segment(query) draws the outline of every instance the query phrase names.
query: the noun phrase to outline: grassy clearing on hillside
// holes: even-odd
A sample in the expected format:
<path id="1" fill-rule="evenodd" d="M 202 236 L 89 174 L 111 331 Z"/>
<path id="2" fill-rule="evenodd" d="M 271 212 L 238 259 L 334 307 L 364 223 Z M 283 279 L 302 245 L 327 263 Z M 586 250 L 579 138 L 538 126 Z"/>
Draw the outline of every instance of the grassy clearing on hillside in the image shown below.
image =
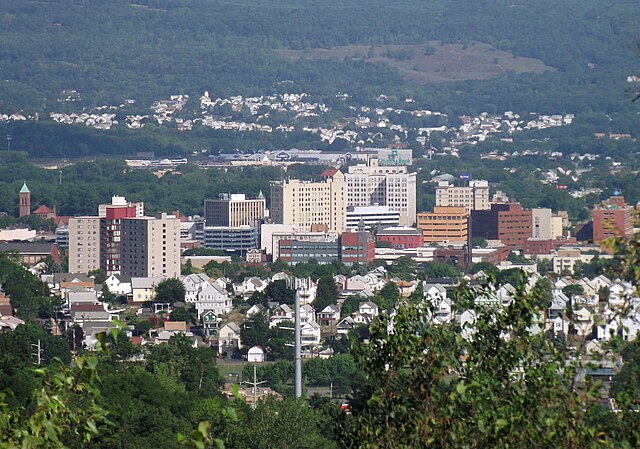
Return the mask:
<path id="1" fill-rule="evenodd" d="M 398 69 L 407 80 L 421 84 L 471 80 L 489 79 L 507 71 L 513 71 L 517 73 L 539 73 L 556 70 L 537 59 L 514 56 L 512 53 L 498 50 L 486 44 L 475 42 L 469 45 L 457 44 L 440 45 L 437 41 L 421 45 L 388 45 L 371 47 L 360 45 L 340 46 L 327 49 L 321 48 L 306 50 L 277 50 L 278 55 L 291 59 L 332 60 L 364 59 L 370 62 L 382 62 Z"/>

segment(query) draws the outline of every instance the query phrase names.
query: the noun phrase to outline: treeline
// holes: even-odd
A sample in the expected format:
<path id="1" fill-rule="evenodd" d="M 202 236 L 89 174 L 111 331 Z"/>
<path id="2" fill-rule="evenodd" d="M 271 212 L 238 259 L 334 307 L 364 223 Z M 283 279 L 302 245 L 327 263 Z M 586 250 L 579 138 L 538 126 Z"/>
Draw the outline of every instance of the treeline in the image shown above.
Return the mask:
<path id="1" fill-rule="evenodd" d="M 130 97 L 139 101 L 143 110 L 154 100 L 178 93 L 198 95 L 207 89 L 214 96 L 269 93 L 284 88 L 334 96 L 338 90 L 368 98 L 381 93 L 411 95 L 434 108 L 464 112 L 484 109 L 549 111 L 618 110 L 625 107 L 614 93 L 624 91 L 624 80 L 636 68 L 628 46 L 639 7 L 635 1 L 619 1 L 605 7 L 598 0 L 557 2 L 527 0 L 514 5 L 503 1 L 478 1 L 463 8 L 454 0 L 403 0 L 392 4 L 378 0 L 361 0 L 354 2 L 269 1 L 251 2 L 144 0 L 133 4 L 125 0 L 108 2 L 59 0 L 50 2 L 5 2 L 0 8 L 0 35 L 3 39 L 0 60 L 3 82 L 0 86 L 0 110 L 37 110 L 119 103 Z M 397 70 L 364 59 L 291 61 L 277 56 L 274 49 L 329 48 L 340 45 L 426 44 L 433 41 L 444 43 L 470 43 L 477 40 L 521 56 L 537 58 L 560 71 L 536 75 L 504 75 L 494 80 L 436 85 L 426 87 L 408 85 Z M 67 88 L 79 91 L 80 100 L 65 106 L 58 102 Z"/>

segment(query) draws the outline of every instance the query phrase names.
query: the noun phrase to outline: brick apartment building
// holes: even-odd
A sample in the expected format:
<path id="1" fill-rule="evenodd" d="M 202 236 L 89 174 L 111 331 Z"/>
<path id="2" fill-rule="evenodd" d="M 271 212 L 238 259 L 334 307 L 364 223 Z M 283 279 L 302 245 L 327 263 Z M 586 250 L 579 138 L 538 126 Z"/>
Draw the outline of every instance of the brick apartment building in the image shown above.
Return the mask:
<path id="1" fill-rule="evenodd" d="M 472 212 L 472 237 L 480 237 L 490 240 L 499 240 L 505 245 L 510 247 L 523 246 L 527 240 L 532 237 L 532 211 L 524 209 L 520 203 L 502 203 L 500 204 L 492 204 L 490 210 L 477 210 Z"/>

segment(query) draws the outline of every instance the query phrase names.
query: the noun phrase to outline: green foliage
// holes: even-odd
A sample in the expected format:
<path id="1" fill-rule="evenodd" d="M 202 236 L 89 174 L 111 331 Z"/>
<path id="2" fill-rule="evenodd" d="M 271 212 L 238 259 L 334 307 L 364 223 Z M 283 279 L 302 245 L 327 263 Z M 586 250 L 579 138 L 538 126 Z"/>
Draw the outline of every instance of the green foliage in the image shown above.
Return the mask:
<path id="1" fill-rule="evenodd" d="M 425 264 L 425 266 L 423 270 L 423 274 L 426 279 L 456 277 L 458 277 L 461 273 L 460 269 L 452 265 L 442 262 L 430 262 Z"/>
<path id="2" fill-rule="evenodd" d="M 250 347 L 258 345 L 267 347 L 270 335 L 269 320 L 270 314 L 266 311 L 254 314 L 246 320 L 241 330 L 241 339 L 243 346 Z"/>
<path id="3" fill-rule="evenodd" d="M 316 311 L 320 311 L 329 305 L 333 304 L 333 305 L 337 304 L 338 297 L 339 293 L 338 288 L 332 276 L 323 276 L 318 281 L 316 296 L 313 305 Z"/>
<path id="4" fill-rule="evenodd" d="M 381 310 L 385 310 L 388 312 L 392 311 L 400 297 L 400 292 L 396 284 L 392 282 L 385 283 L 385 285 L 376 296 L 373 297 L 373 301 L 379 306 Z"/>
<path id="5" fill-rule="evenodd" d="M 186 308 L 187 307 L 178 307 L 174 308 L 170 314 L 170 319 L 173 321 L 184 321 L 187 323 L 191 324 L 195 323 L 197 319 L 196 315 L 196 311 L 194 306 Z"/>
<path id="6" fill-rule="evenodd" d="M 230 446 L 239 449 L 328 449 L 337 447 L 334 443 L 321 435 L 318 428 L 320 420 L 318 414 L 304 401 L 287 398 L 281 401 L 273 398 L 269 398 L 265 401 L 259 402 L 255 410 L 249 409 L 244 411 L 243 425 L 236 426 L 231 430 L 230 441 Z"/>
<path id="7" fill-rule="evenodd" d="M 97 357 L 93 356 L 87 357 L 81 356 L 76 359 L 77 368 L 73 369 L 60 365 L 46 369 L 35 370 L 42 379 L 42 388 L 34 392 L 34 408 L 30 410 L 11 410 L 4 401 L 6 395 L 0 392 L 0 447 L 9 449 L 18 448 L 53 448 L 78 447 L 88 444 L 98 433 L 98 426 L 108 422 L 106 411 L 97 404 L 100 394 L 97 384 Z"/>
<path id="8" fill-rule="evenodd" d="M 184 302 L 186 291 L 183 283 L 178 278 L 170 278 L 160 281 L 155 287 L 155 302 L 163 302 L 173 304 L 177 302 Z"/>
<path id="9" fill-rule="evenodd" d="M 529 331 L 536 309 L 535 301 L 520 291 L 514 303 L 504 309 L 476 308 L 477 318 L 473 326 L 462 329 L 456 323 L 433 325 L 421 318 L 426 314 L 425 305 L 406 305 L 399 308 L 394 318 L 384 315 L 372 328 L 369 342 L 353 349 L 354 356 L 367 381 L 352 403 L 352 418 L 346 418 L 340 436 L 343 447 L 440 447 L 534 447 L 545 448 L 568 447 L 581 448 L 612 444 L 616 439 L 607 434 L 603 423 L 589 419 L 589 414 L 597 405 L 596 391 L 574 382 L 575 369 L 543 334 L 533 334 Z M 468 290 L 465 294 L 472 300 L 482 292 Z M 392 321 L 393 332 L 387 332 Z"/>
<path id="10" fill-rule="evenodd" d="M 167 344 L 159 345 L 152 348 L 147 356 L 148 369 L 153 373 L 162 373 L 182 383 L 187 391 L 192 391 L 204 396 L 210 396 L 216 394 L 222 383 L 216 366 L 215 355 L 211 348 L 194 348 L 189 337 L 177 335 L 172 337 Z"/>
<path id="11" fill-rule="evenodd" d="M 503 270 L 499 271 L 496 276 L 496 283 L 500 285 L 504 285 L 508 283 L 514 287 L 520 285 L 526 281 L 526 273 L 522 269 L 518 268 L 510 268 L 512 269 Z"/>
<path id="12" fill-rule="evenodd" d="M 295 300 L 295 290 L 288 288 L 285 280 L 278 280 L 269 283 L 264 292 L 265 296 L 269 299 L 278 302 L 282 304 L 293 304 Z"/>
<path id="13" fill-rule="evenodd" d="M 585 294 L 584 289 L 581 285 L 577 284 L 571 284 L 573 285 L 568 285 L 563 288 L 562 292 L 570 298 L 571 298 L 575 295 L 581 295 Z"/>

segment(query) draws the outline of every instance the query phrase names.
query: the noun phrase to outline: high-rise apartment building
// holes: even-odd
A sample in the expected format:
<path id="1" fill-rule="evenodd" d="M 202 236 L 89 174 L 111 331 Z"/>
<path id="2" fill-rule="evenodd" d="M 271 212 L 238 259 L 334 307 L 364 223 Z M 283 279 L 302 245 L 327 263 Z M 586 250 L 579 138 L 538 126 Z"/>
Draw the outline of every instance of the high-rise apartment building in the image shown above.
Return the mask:
<path id="1" fill-rule="evenodd" d="M 122 274 L 134 277 L 180 277 L 180 220 L 174 216 L 163 213 L 159 218 L 149 217 L 123 218 L 121 224 L 121 258 L 120 265 Z"/>
<path id="2" fill-rule="evenodd" d="M 106 208 L 105 217 L 100 219 L 100 267 L 104 269 L 108 275 L 115 274 L 121 274 L 121 224 L 123 219 L 136 217 L 136 206 L 120 207 L 109 207 Z"/>
<path id="3" fill-rule="evenodd" d="M 400 212 L 399 225 L 404 226 L 410 226 L 415 223 L 416 215 L 416 174 L 408 172 L 408 166 L 398 165 L 379 165 L 379 158 L 372 158 L 365 164 L 360 164 L 350 167 L 345 175 L 347 187 L 346 201 L 348 206 L 370 206 L 375 205 L 388 206 L 390 210 Z"/>
<path id="4" fill-rule="evenodd" d="M 271 183 L 271 216 L 274 223 L 278 223 L 294 225 L 301 230 L 308 231 L 315 229 L 322 229 L 337 232 L 345 231 L 346 191 L 345 175 L 335 169 L 327 169 L 322 174 L 324 180 L 319 182 L 312 182 L 290 179 Z"/>
<path id="5" fill-rule="evenodd" d="M 85 273 L 100 268 L 105 270 L 107 274 L 120 274 L 138 277 L 154 277 L 158 276 L 175 277 L 180 276 L 180 222 L 177 218 L 163 214 L 160 218 L 148 217 L 135 217 L 135 208 L 109 208 L 105 211 L 106 217 L 74 217 L 69 220 L 69 268 L 70 272 Z"/>
<path id="6" fill-rule="evenodd" d="M 266 205 L 266 201 L 261 191 L 256 199 L 247 199 L 245 194 L 221 194 L 218 199 L 206 199 L 204 203 L 204 217 L 207 226 L 226 226 L 230 227 L 249 226 L 256 226 L 259 221 L 265 217 Z"/>
<path id="7" fill-rule="evenodd" d="M 86 273 L 100 268 L 100 218 L 92 216 L 70 218 L 68 227 L 69 231 L 69 271 L 72 273 Z"/>
<path id="8" fill-rule="evenodd" d="M 468 239 L 469 225 L 469 211 L 464 207 L 442 206 L 435 206 L 433 212 L 426 212 L 417 214 L 417 227 L 422 230 L 423 240 L 423 244 L 438 243 L 466 243 Z"/>
<path id="9" fill-rule="evenodd" d="M 633 207 L 625 203 L 624 197 L 619 195 L 613 195 L 606 202 L 594 207 L 592 214 L 593 216 L 593 236 L 594 242 L 600 242 L 610 237 L 633 237 L 633 223 L 635 216 L 635 211 Z"/>
<path id="10" fill-rule="evenodd" d="M 469 212 L 476 210 L 489 210 L 491 206 L 489 199 L 489 186 L 487 181 L 483 180 L 473 180 L 468 182 L 468 185 L 456 186 L 446 181 L 439 182 L 436 188 L 436 200 L 435 205 L 439 207 L 463 207 Z"/>

